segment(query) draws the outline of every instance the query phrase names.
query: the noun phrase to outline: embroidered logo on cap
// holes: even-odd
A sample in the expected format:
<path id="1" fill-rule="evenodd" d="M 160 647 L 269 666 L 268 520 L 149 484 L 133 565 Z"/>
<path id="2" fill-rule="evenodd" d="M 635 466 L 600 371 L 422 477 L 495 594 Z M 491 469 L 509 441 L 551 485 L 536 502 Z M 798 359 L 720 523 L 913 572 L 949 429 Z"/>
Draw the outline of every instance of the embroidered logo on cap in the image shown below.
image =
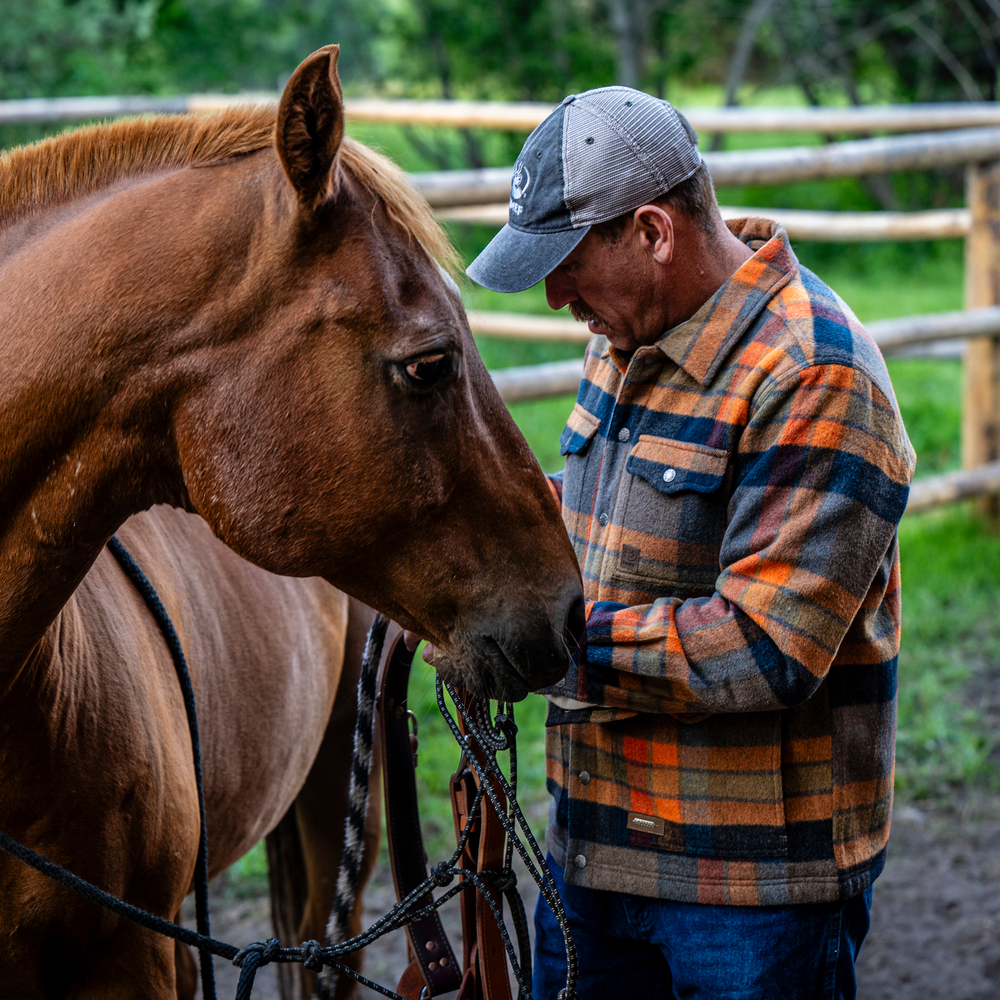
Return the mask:
<path id="1" fill-rule="evenodd" d="M 511 198 L 509 208 L 512 213 L 519 215 L 523 212 L 524 206 L 516 203 L 524 197 L 531 183 L 530 171 L 519 160 L 515 165 L 512 179 Z"/>

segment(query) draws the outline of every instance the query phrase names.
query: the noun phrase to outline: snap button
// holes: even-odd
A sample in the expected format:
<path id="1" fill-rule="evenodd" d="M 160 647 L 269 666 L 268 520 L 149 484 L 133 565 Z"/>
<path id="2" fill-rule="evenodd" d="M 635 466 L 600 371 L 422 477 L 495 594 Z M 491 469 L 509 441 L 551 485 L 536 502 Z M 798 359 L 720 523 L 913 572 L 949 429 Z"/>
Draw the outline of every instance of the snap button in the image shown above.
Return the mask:
<path id="1" fill-rule="evenodd" d="M 582 869 L 586 867 L 587 861 L 586 857 L 582 854 L 577 854 L 574 859 L 574 863 L 577 868 Z"/>
<path id="2" fill-rule="evenodd" d="M 606 526 L 609 522 L 609 515 L 605 512 L 600 514 L 599 518 L 599 522 L 602 526 Z"/>
<path id="3" fill-rule="evenodd" d="M 579 779 L 582 785 L 589 785 L 591 778 L 589 772 L 585 771 L 581 771 L 579 775 Z"/>
<path id="4" fill-rule="evenodd" d="M 675 479 L 677 474 L 675 468 L 667 468 L 663 473 L 662 479 L 663 477 L 664 482 L 669 483 Z"/>
<path id="5" fill-rule="evenodd" d="M 628 440 L 630 436 L 630 430 L 626 427 L 622 427 L 618 434 L 618 439 L 623 442 Z"/>

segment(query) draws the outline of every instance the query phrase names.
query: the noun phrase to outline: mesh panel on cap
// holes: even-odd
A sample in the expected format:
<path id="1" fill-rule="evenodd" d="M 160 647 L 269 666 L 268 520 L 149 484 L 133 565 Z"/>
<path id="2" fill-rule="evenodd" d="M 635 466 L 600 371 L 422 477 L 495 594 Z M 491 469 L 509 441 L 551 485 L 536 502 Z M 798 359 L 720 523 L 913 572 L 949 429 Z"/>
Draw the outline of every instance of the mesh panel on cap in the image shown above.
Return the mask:
<path id="1" fill-rule="evenodd" d="M 676 112 L 665 102 L 626 87 L 607 87 L 581 94 L 566 109 L 563 131 L 563 158 L 565 177 L 565 198 L 574 226 L 589 225 L 615 218 L 662 194 L 692 175 L 701 162 L 700 155 Z"/>

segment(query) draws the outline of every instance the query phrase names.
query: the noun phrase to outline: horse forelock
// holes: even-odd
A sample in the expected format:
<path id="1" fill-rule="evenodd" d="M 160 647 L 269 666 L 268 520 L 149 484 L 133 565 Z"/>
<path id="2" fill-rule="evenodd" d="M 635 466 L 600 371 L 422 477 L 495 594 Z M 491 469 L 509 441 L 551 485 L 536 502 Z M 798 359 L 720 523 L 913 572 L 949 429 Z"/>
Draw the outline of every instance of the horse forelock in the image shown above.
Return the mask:
<path id="1" fill-rule="evenodd" d="M 244 155 L 274 145 L 275 111 L 239 105 L 221 112 L 130 118 L 82 128 L 0 154 L 0 225 L 7 225 L 54 206 L 150 172 L 188 166 L 210 165 L 213 161 Z M 401 170 L 386 157 L 345 136 L 338 157 L 339 166 L 357 180 L 362 187 L 381 201 L 390 220 L 452 272 L 457 268 L 459 258 L 426 203 Z"/>
<path id="2" fill-rule="evenodd" d="M 460 271 L 459 256 L 436 221 L 428 204 L 411 183 L 404 172 L 389 159 L 355 140 L 345 137 L 340 148 L 339 162 L 362 186 L 381 201 L 390 220 L 422 245 L 430 255 L 452 273 Z"/>

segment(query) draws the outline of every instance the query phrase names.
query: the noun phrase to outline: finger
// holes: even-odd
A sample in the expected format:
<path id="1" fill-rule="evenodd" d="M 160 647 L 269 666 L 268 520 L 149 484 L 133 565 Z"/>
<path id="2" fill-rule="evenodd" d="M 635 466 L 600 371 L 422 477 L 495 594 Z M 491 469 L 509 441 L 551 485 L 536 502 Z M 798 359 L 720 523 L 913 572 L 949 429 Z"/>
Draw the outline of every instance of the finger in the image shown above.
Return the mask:
<path id="1" fill-rule="evenodd" d="M 411 652 L 415 651 L 421 640 L 421 637 L 410 631 L 404 630 L 403 635 L 403 639 L 406 649 Z"/>

